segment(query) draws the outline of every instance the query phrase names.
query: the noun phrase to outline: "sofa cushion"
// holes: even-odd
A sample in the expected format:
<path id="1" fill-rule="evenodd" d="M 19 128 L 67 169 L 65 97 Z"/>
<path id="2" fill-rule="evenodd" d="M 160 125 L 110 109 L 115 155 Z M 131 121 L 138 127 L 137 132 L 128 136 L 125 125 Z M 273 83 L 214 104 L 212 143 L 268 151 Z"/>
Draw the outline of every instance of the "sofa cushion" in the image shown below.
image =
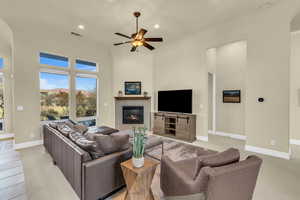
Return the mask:
<path id="1" fill-rule="evenodd" d="M 64 136 L 69 137 L 70 134 L 74 132 L 75 131 L 66 124 L 64 123 L 60 123 L 58 124 L 57 125 L 57 130 L 61 132 Z"/>
<path id="2" fill-rule="evenodd" d="M 234 163 L 239 161 L 240 157 L 240 155 L 239 150 L 232 148 L 228 149 L 228 150 L 215 154 L 200 156 L 199 158 L 203 167 L 209 166 L 210 167 L 218 167 Z"/>
<path id="3" fill-rule="evenodd" d="M 97 134 L 94 138 L 97 143 L 98 147 L 106 154 L 110 154 L 116 152 L 125 150 L 129 148 L 129 135 L 107 135 Z"/>

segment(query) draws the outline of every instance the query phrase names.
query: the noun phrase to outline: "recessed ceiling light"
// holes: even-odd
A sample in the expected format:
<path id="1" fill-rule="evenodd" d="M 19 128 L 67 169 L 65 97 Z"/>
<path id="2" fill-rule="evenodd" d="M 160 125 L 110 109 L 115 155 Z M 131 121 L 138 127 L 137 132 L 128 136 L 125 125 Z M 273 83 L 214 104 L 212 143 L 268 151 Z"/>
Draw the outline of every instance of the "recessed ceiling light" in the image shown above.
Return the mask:
<path id="1" fill-rule="evenodd" d="M 83 25 L 78 25 L 78 29 L 84 30 L 85 28 L 85 26 Z"/>
<path id="2" fill-rule="evenodd" d="M 160 25 L 159 24 L 155 24 L 154 27 L 155 29 L 159 29 L 160 27 Z"/>

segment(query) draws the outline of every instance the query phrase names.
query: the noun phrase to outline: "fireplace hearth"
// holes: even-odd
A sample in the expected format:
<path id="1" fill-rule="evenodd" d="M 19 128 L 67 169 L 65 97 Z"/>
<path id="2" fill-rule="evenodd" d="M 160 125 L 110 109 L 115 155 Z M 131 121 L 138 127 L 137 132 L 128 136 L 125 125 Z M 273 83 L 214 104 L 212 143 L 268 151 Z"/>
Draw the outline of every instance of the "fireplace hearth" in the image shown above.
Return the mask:
<path id="1" fill-rule="evenodd" d="M 123 124 L 144 124 L 144 107 L 142 106 L 123 106 Z"/>

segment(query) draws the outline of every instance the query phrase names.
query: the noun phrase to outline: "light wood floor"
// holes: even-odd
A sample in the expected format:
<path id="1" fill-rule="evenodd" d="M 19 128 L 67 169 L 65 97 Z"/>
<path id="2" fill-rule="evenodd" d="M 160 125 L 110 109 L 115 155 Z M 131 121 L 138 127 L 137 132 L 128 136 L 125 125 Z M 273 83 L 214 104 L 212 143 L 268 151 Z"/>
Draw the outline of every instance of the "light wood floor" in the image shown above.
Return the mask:
<path id="1" fill-rule="evenodd" d="M 27 200 L 26 193 L 25 179 L 24 178 L 23 168 L 20 155 L 19 152 L 14 151 L 13 148 L 13 141 L 11 140 L 3 140 L 5 141 L 0 141 L 0 199 L 3 200 Z"/>

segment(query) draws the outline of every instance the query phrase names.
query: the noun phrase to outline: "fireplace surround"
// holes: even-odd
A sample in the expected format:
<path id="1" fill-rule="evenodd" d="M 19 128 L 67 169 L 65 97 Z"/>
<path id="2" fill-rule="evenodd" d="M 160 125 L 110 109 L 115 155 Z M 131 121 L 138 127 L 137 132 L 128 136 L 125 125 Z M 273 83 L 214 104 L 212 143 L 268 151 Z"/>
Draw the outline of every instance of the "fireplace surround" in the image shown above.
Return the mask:
<path id="1" fill-rule="evenodd" d="M 121 97 L 115 97 L 115 126 L 116 128 L 121 130 L 132 129 L 132 127 L 145 127 L 150 130 L 151 126 L 151 97 L 134 96 L 130 97 L 128 96 L 125 96 Z"/>

